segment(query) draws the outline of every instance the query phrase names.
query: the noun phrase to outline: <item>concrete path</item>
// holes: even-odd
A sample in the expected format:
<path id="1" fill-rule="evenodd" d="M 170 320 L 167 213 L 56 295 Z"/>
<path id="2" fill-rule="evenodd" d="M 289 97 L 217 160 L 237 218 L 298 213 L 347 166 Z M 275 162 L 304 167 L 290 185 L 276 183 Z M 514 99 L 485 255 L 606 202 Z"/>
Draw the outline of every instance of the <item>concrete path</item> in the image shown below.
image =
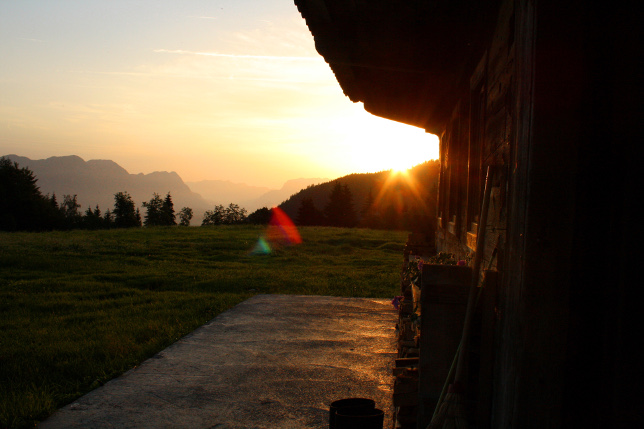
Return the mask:
<path id="1" fill-rule="evenodd" d="M 374 399 L 378 408 L 385 410 L 385 428 L 390 428 L 393 379 L 391 372 L 395 356 L 395 340 L 394 333 L 396 314 L 388 300 L 282 295 L 258 295 L 223 313 L 134 369 L 100 387 L 60 410 L 40 425 L 41 429 L 68 428 L 213 428 L 224 429 L 273 428 L 328 428 L 328 408 L 331 401 L 349 397 L 368 397 Z"/>

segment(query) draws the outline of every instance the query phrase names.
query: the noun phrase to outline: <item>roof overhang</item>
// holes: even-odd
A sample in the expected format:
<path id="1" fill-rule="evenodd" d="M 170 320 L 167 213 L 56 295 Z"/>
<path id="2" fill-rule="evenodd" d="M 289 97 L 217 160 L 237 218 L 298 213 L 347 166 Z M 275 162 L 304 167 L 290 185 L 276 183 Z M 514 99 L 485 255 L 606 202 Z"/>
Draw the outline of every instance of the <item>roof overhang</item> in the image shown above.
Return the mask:
<path id="1" fill-rule="evenodd" d="M 432 133 L 438 133 L 450 115 L 454 104 L 461 94 L 477 62 L 483 54 L 496 20 L 499 1 L 464 0 L 449 2 L 410 0 L 403 2 L 383 0 L 294 0 L 313 35 L 316 48 L 330 66 L 345 94 L 354 102 L 363 102 L 366 110 L 375 115 L 423 128 Z"/>

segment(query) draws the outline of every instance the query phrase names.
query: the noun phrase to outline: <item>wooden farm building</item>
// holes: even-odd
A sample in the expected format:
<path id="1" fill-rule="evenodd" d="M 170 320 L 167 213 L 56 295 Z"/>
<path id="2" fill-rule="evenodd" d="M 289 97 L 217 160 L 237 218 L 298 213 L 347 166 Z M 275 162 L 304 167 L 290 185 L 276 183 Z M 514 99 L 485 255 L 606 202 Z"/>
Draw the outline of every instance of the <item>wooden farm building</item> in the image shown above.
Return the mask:
<path id="1" fill-rule="evenodd" d="M 638 282 L 628 275 L 640 262 L 635 236 L 638 223 L 633 210 L 638 194 L 634 150 L 641 139 L 641 21 L 625 3 L 565 2 L 524 0 L 456 1 L 412 0 L 294 0 L 315 39 L 316 48 L 330 66 L 347 97 L 375 115 L 420 127 L 440 137 L 440 173 L 435 247 L 469 261 L 475 253 L 478 236 L 485 227 L 480 268 L 490 274 L 483 307 L 477 317 L 479 352 L 469 358 L 469 378 L 477 380 L 476 392 L 469 392 L 471 426 L 479 428 L 542 428 L 623 427 L 642 423 L 641 411 L 634 404 L 640 390 L 631 348 L 640 343 L 633 290 Z M 427 425 L 427 408 L 436 402 L 434 386 L 424 386 L 421 375 L 418 427 Z M 437 351 L 445 345 L 431 344 Z"/>

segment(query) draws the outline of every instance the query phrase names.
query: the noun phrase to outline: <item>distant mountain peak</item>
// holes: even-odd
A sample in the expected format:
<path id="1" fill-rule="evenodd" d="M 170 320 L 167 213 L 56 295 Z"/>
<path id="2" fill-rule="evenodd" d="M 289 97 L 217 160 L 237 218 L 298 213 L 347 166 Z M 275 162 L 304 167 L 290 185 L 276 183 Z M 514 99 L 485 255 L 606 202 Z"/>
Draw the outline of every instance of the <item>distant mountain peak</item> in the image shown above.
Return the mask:
<path id="1" fill-rule="evenodd" d="M 93 170 L 99 172 L 112 174 L 119 175 L 130 175 L 125 169 L 115 162 L 111 160 L 90 160 L 86 162 L 87 166 Z"/>
<path id="2" fill-rule="evenodd" d="M 85 161 L 76 155 L 52 157 L 40 160 L 33 160 L 15 155 L 7 155 L 8 159 L 18 162 L 20 166 L 29 168 L 35 175 L 38 180 L 38 185 L 43 194 L 56 194 L 59 198 L 63 195 L 76 195 L 82 210 L 99 205 L 102 210 L 111 209 L 114 204 L 114 195 L 118 192 L 128 192 L 138 206 L 152 198 L 154 193 L 164 195 L 170 191 L 177 211 L 182 207 L 191 207 L 195 214 L 195 221 L 199 223 L 201 214 L 208 209 L 208 205 L 201 196 L 191 191 L 176 172 L 165 172 L 159 171 L 148 174 L 131 174 L 115 162 L 110 160 L 95 160 Z"/>

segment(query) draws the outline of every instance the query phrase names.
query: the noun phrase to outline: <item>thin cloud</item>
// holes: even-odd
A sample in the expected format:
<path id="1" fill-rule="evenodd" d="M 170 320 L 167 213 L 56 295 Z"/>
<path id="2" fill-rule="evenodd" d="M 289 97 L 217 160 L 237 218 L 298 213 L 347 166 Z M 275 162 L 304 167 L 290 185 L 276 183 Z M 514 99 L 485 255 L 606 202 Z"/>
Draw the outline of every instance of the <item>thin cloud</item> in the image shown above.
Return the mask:
<path id="1" fill-rule="evenodd" d="M 147 72 L 132 72 L 110 71 L 106 71 L 84 70 L 68 70 L 67 73 L 88 74 L 113 75 L 122 76 L 151 76 L 155 73 Z"/>
<path id="2" fill-rule="evenodd" d="M 39 43 L 45 43 L 46 41 L 44 40 L 32 38 L 16 37 L 16 39 L 21 40 L 22 40 Z"/>
<path id="3" fill-rule="evenodd" d="M 232 58 L 253 59 L 265 59 L 269 60 L 292 61 L 321 61 L 321 58 L 317 57 L 306 57 L 284 56 L 251 55 L 241 54 L 228 54 L 212 52 L 199 52 L 183 50 L 177 50 L 155 49 L 154 53 L 165 53 L 187 55 L 207 56 Z"/>
<path id="4" fill-rule="evenodd" d="M 216 20 L 220 18 L 209 16 L 188 16 L 188 18 L 199 19 L 201 19 Z"/>
<path id="5" fill-rule="evenodd" d="M 280 78 L 258 77 L 250 77 L 231 74 L 225 75 L 203 72 L 198 72 L 194 73 L 177 71 L 133 72 L 107 71 L 73 70 L 69 70 L 69 73 L 120 76 L 143 77 L 154 77 L 163 76 L 193 79 L 222 80 L 253 81 L 260 82 L 268 82 L 292 84 L 318 84 L 320 80 L 310 79 L 301 76 L 294 78 Z M 98 87 L 93 84 L 86 87 Z"/>

